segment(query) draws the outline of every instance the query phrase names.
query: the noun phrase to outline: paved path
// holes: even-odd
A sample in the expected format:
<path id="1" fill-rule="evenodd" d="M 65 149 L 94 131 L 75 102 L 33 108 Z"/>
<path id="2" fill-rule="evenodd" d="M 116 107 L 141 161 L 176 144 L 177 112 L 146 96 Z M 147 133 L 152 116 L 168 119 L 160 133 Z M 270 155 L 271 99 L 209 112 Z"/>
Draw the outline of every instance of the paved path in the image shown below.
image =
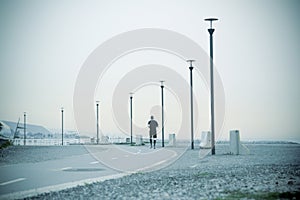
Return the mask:
<path id="1" fill-rule="evenodd" d="M 24 163 L 0 166 L 0 199 L 6 195 L 12 193 L 18 192 L 19 193 L 24 192 L 24 194 L 29 190 L 36 189 L 40 188 L 49 189 L 54 186 L 63 184 L 66 186 L 70 183 L 75 182 L 79 183 L 79 181 L 84 180 L 115 174 L 117 174 L 117 172 L 107 167 L 100 163 L 93 157 L 89 153 L 85 153 L 80 155 L 72 156 L 61 159 L 51 160 L 33 163 Z"/>
<path id="2" fill-rule="evenodd" d="M 155 170 L 160 169 L 167 166 L 176 160 L 185 152 L 186 148 L 163 148 L 151 149 L 147 146 L 139 146 L 117 145 L 107 145 L 105 152 L 101 152 L 97 151 L 97 146 L 88 146 L 86 147 L 88 150 L 94 157 L 105 165 L 118 171 L 124 172 L 151 171 Z"/>
<path id="3" fill-rule="evenodd" d="M 113 145 L 95 145 L 93 146 L 86 146 L 87 151 L 83 151 L 79 154 L 66 156 L 58 159 L 50 159 L 42 161 L 29 162 L 30 160 L 24 163 L 9 164 L 7 165 L 4 164 L 0 165 L 0 199 L 11 198 L 16 198 L 34 195 L 45 192 L 53 191 L 99 181 L 124 176 L 137 171 L 151 171 L 166 166 L 178 158 L 184 149 L 151 149 L 145 146 L 133 146 L 123 145 L 119 146 Z M 26 149 L 32 154 L 39 154 L 38 149 L 34 150 Z M 78 148 L 85 148 L 79 145 Z M 63 150 L 68 151 L 68 147 Z"/>

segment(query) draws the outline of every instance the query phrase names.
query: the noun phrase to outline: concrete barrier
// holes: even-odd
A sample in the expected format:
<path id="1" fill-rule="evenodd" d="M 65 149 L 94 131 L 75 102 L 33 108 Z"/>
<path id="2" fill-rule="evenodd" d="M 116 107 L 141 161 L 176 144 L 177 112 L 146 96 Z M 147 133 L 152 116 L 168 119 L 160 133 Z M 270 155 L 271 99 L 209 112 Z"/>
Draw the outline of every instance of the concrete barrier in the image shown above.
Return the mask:
<path id="1" fill-rule="evenodd" d="M 136 135 L 136 145 L 142 145 L 143 144 L 143 140 L 142 135 Z"/>
<path id="2" fill-rule="evenodd" d="M 175 134 L 169 134 L 169 144 L 168 142 L 169 146 L 176 146 L 176 139 Z"/>
<path id="3" fill-rule="evenodd" d="M 211 132 L 209 131 L 202 131 L 201 136 L 200 148 L 206 149 L 207 148 L 211 148 Z"/>
<path id="4" fill-rule="evenodd" d="M 233 154 L 237 155 L 240 154 L 240 135 L 238 130 L 231 130 L 230 133 L 230 153 Z"/>

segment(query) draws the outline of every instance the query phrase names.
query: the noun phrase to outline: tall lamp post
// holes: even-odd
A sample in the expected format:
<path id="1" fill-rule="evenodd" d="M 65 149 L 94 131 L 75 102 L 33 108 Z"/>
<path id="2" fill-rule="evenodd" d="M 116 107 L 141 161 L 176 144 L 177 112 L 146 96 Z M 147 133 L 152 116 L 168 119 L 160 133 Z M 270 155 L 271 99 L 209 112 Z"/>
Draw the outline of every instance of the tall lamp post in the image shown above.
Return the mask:
<path id="1" fill-rule="evenodd" d="M 133 119 L 132 121 L 133 115 L 132 108 L 133 94 L 134 93 L 130 93 L 130 135 L 131 133 L 130 138 L 130 142 L 132 146 L 133 144 L 133 140 L 131 139 L 133 139 L 132 135 L 133 129 L 132 131 L 133 128 L 132 123 Z"/>
<path id="2" fill-rule="evenodd" d="M 97 119 L 97 126 L 96 124 L 97 128 L 96 126 L 97 134 L 97 144 L 99 144 L 99 101 L 96 101 L 96 109 L 97 117 L 96 115 Z"/>
<path id="3" fill-rule="evenodd" d="M 213 34 L 215 29 L 212 28 L 212 22 L 219 20 L 216 18 L 206 18 L 205 21 L 209 21 L 210 23 L 210 27 L 208 30 L 208 31 L 210 35 L 210 76 L 211 94 L 211 133 L 212 133 L 211 137 L 212 155 L 215 155 L 215 134 L 214 117 L 214 88 L 213 71 Z"/>
<path id="4" fill-rule="evenodd" d="M 24 112 L 24 147 L 26 144 L 26 112 Z"/>
<path id="5" fill-rule="evenodd" d="M 190 96 L 191 112 L 191 149 L 194 149 L 194 138 L 193 117 L 193 83 L 192 72 L 193 68 L 192 63 L 196 60 L 188 60 L 186 61 L 190 63 L 190 68 L 189 66 L 190 72 Z"/>
<path id="6" fill-rule="evenodd" d="M 160 80 L 161 84 L 161 92 L 162 108 L 162 147 L 164 147 L 164 82 L 166 82 L 162 80 L 161 82 Z"/>
<path id="7" fill-rule="evenodd" d="M 63 132 L 64 134 L 63 127 L 64 129 L 63 122 L 64 122 L 63 119 L 64 108 L 62 106 L 61 110 L 61 114 L 62 126 L 62 139 L 61 137 L 62 141 L 62 147 L 63 145 Z"/>

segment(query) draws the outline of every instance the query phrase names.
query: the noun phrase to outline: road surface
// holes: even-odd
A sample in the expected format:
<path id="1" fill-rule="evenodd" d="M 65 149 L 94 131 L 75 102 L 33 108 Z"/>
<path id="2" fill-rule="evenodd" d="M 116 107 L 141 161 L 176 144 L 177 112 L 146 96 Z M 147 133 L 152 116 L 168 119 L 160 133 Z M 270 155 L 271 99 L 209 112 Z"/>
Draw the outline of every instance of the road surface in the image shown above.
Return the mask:
<path id="1" fill-rule="evenodd" d="M 166 148 L 150 149 L 146 146 L 110 145 L 96 145 L 92 146 L 78 146 L 78 148 L 86 148 L 87 150 L 75 155 L 70 155 L 57 159 L 51 159 L 42 161 L 26 162 L 21 162 L 14 164 L 4 164 L 0 165 L 1 174 L 0 175 L 0 199 L 4 199 L 21 198 L 34 195 L 45 192 L 68 188 L 89 183 L 122 177 L 134 172 L 141 171 L 149 171 L 164 167 L 171 163 L 179 157 L 184 149 Z M 32 150 L 32 152 L 29 147 L 26 151 L 29 153 L 39 155 L 38 150 Z"/>

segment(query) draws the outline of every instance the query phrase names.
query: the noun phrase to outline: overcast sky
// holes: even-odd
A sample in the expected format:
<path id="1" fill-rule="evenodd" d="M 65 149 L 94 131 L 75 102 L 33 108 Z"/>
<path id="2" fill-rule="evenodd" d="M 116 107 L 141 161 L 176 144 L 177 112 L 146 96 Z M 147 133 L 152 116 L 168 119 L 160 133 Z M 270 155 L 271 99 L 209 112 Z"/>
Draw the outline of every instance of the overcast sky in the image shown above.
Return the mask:
<path id="1" fill-rule="evenodd" d="M 90 54 L 102 43 L 116 35 L 129 31 L 144 28 L 155 28 L 171 30 L 186 36 L 202 46 L 205 51 L 209 52 L 208 24 L 202 20 L 207 17 L 218 17 L 219 21 L 214 24 L 216 30 L 214 34 L 214 61 L 223 83 L 226 102 L 226 115 L 221 137 L 226 139 L 231 128 L 240 130 L 242 139 L 277 139 L 300 140 L 300 109 L 299 105 L 300 99 L 300 55 L 300 25 L 299 21 L 300 5 L 298 1 L 287 0 L 227 1 L 201 1 L 197 0 L 185 1 L 163 1 L 159 0 L 143 1 L 34 1 L 1 1 L 0 2 L 0 77 L 1 92 L 0 101 L 0 119 L 4 120 L 17 121 L 25 110 L 28 114 L 28 123 L 43 125 L 48 128 L 60 128 L 60 108 L 65 107 L 65 128 L 72 130 L 76 129 L 73 110 L 73 93 L 78 74 L 83 64 Z M 101 115 L 102 132 L 106 134 L 117 134 L 118 130 L 111 113 L 111 104 L 105 101 L 113 86 L 122 78 L 109 70 L 97 87 L 103 92 L 95 91 L 95 99 L 103 101 Z M 149 64 L 149 55 L 156 59 L 154 63 L 166 65 L 177 61 L 168 54 L 153 52 L 144 52 L 143 55 L 133 54 L 118 60 L 113 67 L 117 70 L 119 65 L 125 65 L 126 70 L 134 61 L 136 66 Z M 158 96 L 152 100 L 140 101 L 135 108 L 135 123 L 142 126 L 148 122 L 148 109 L 154 109 L 160 102 L 159 89 Z M 203 109 L 202 124 L 195 135 L 200 138 L 200 132 L 209 129 L 209 94 L 204 88 L 202 93 L 196 95 L 207 97 L 199 107 Z M 165 128 L 167 133 L 175 132 L 179 129 L 176 124 L 180 123 L 180 118 L 176 118 L 173 114 L 166 114 L 169 121 Z M 180 114 L 180 108 L 176 102 L 176 94 L 166 91 L 170 111 Z M 148 94 L 155 89 L 150 86 L 135 95 Z M 187 74 L 183 74 L 183 78 L 188 80 L 189 71 L 183 62 Z M 95 131 L 95 125 L 88 130 Z M 196 84 L 199 77 L 195 74 Z"/>

